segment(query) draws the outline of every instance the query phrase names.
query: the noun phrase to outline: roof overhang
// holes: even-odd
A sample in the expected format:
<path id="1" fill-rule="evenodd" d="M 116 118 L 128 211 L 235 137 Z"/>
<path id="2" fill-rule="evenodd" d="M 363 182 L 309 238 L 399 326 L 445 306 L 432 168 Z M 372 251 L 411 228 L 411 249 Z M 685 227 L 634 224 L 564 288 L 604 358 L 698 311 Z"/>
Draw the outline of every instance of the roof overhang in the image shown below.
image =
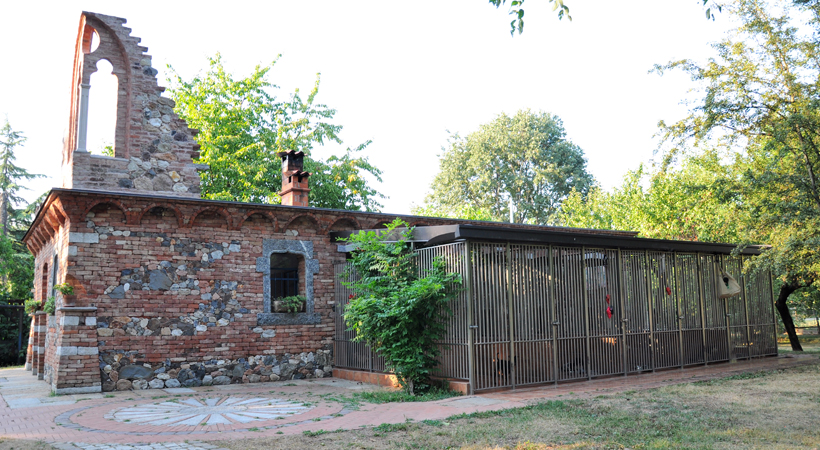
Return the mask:
<path id="1" fill-rule="evenodd" d="M 427 247 L 463 240 L 493 242 L 525 243 L 529 244 L 578 246 L 673 252 L 730 254 L 736 250 L 745 255 L 758 255 L 766 246 L 755 245 L 739 246 L 734 244 L 640 238 L 632 236 L 621 236 L 603 233 L 597 234 L 585 230 L 581 233 L 552 230 L 537 230 L 516 228 L 502 225 L 492 226 L 465 224 L 415 227 L 411 241 Z M 331 232 L 331 237 L 336 243 L 359 231 Z M 380 231 L 378 230 L 359 230 L 363 231 Z"/>

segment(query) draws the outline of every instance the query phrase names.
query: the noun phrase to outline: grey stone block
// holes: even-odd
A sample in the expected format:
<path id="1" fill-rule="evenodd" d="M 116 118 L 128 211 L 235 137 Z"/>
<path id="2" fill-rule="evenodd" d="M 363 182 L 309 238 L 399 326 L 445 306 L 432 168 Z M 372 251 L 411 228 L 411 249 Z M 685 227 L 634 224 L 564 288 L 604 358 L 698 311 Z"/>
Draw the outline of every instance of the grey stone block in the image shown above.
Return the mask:
<path id="1" fill-rule="evenodd" d="M 151 377 L 153 373 L 152 369 L 139 365 L 128 365 L 119 369 L 119 374 L 120 378 L 138 378 L 143 379 Z"/>

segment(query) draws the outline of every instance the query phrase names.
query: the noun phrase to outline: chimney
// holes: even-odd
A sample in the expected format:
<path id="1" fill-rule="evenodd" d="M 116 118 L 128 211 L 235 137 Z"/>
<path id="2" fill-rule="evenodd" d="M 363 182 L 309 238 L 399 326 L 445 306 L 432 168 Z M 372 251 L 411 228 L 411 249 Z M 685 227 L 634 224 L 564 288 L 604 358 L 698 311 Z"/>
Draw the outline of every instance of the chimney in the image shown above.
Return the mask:
<path id="1" fill-rule="evenodd" d="M 308 186 L 308 178 L 311 174 L 303 171 L 304 152 L 291 150 L 291 151 L 277 153 L 282 160 L 282 190 L 279 194 L 281 197 L 281 205 L 308 207 L 308 194 L 310 190 Z"/>

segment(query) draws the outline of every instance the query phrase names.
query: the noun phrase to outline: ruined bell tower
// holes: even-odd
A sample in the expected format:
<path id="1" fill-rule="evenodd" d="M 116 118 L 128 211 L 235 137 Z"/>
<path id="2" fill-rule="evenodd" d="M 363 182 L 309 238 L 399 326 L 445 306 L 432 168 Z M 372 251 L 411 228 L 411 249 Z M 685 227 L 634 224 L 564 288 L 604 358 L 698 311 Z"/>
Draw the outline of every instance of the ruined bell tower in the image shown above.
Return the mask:
<path id="1" fill-rule="evenodd" d="M 152 67 L 150 55 L 145 54 L 147 48 L 139 45 L 140 39 L 130 35 L 131 29 L 124 27 L 125 19 L 88 12 L 82 12 L 76 42 L 72 82 L 70 120 L 62 154 L 62 188 L 139 193 L 191 198 L 200 198 L 200 180 L 198 172 L 207 169 L 206 165 L 195 164 L 193 160 L 199 158 L 199 145 L 193 140 L 198 131 L 191 128 L 173 112 L 174 101 L 160 96 L 165 89 L 157 85 L 157 70 Z M 86 145 L 89 97 L 95 94 L 90 78 L 100 60 L 106 60 L 111 64 L 118 83 L 114 156 L 110 157 L 88 153 Z M 99 42 L 98 48 L 92 50 L 92 39 L 95 34 Z"/>

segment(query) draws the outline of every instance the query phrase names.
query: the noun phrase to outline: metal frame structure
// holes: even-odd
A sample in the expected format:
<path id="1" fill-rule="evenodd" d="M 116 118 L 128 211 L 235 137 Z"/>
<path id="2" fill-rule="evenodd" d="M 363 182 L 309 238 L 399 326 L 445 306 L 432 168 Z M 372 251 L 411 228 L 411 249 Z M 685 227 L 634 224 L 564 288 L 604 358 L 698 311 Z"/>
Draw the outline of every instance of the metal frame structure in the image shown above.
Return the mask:
<path id="1" fill-rule="evenodd" d="M 449 271 L 461 273 L 465 289 L 449 304 L 453 314 L 444 314 L 448 331 L 441 343 L 440 376 L 469 381 L 473 392 L 630 374 L 777 354 L 771 280 L 769 273 L 745 274 L 741 271 L 744 260 L 761 249 L 751 247 L 738 256 L 730 256 L 734 246 L 618 237 L 574 236 L 574 245 L 568 245 L 566 236 L 550 240 L 550 233 L 517 235 L 509 230 L 485 234 L 468 231 L 434 226 L 447 234 L 424 230 L 428 246 L 416 250 L 422 273 L 437 257 L 445 259 Z M 336 280 L 336 367 L 379 372 L 384 371 L 384 362 L 362 343 L 358 343 L 344 324 L 343 311 L 351 293 L 342 285 L 342 274 Z M 726 299 L 717 298 L 718 267 L 730 273 L 743 288 L 740 295 Z M 346 273 L 345 263 L 336 266 L 337 275 Z"/>

